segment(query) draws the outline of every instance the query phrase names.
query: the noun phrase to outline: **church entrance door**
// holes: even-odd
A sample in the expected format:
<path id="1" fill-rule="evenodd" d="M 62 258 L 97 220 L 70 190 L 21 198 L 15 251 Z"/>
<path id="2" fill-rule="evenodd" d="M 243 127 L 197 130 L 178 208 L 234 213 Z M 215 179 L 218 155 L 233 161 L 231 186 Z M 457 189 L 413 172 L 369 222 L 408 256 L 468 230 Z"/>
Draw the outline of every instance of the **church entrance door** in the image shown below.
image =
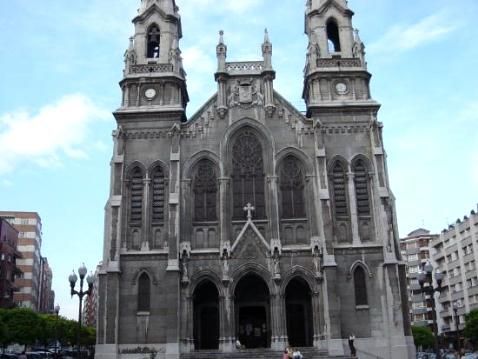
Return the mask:
<path id="1" fill-rule="evenodd" d="M 196 289 L 194 293 L 194 305 L 193 309 L 194 313 L 194 321 L 193 325 L 195 344 L 195 349 L 219 349 L 219 298 L 216 286 L 211 281 L 203 281 Z"/>
<path id="2" fill-rule="evenodd" d="M 248 274 L 239 281 L 235 290 L 235 309 L 236 331 L 236 336 L 242 344 L 247 348 L 266 348 L 270 347 L 270 340 L 271 336 L 270 325 L 270 308 L 269 291 L 265 282 L 258 276 L 254 274 Z"/>
<path id="3" fill-rule="evenodd" d="M 302 347 L 313 346 L 313 337 L 312 310 L 310 289 L 307 283 L 302 278 L 295 278 L 287 285 L 286 292 L 286 313 L 287 329 L 289 344 L 293 347 Z"/>

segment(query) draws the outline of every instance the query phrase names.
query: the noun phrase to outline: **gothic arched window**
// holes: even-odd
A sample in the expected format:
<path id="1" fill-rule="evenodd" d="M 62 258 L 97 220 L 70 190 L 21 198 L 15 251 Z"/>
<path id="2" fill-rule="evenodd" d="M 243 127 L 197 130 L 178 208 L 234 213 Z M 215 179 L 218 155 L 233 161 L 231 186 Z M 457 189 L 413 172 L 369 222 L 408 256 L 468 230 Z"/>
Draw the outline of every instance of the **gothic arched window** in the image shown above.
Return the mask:
<path id="1" fill-rule="evenodd" d="M 138 289 L 137 306 L 138 304 L 137 310 L 140 312 L 150 312 L 150 305 L 151 285 L 149 276 L 145 273 L 142 273 L 138 281 Z"/>
<path id="2" fill-rule="evenodd" d="M 337 23 L 334 19 L 330 19 L 327 23 L 327 28 L 326 26 L 329 53 L 336 52 L 340 52 L 341 50 L 340 40 L 339 29 Z"/>
<path id="3" fill-rule="evenodd" d="M 282 205 L 282 218 L 303 218 L 306 216 L 304 196 L 305 178 L 302 165 L 296 157 L 292 156 L 287 156 L 282 162 L 280 170 L 280 186 Z"/>
<path id="4" fill-rule="evenodd" d="M 233 219 L 245 219 L 244 206 L 250 203 L 255 207 L 254 218 L 264 219 L 265 217 L 264 169 L 261 144 L 252 131 L 248 129 L 241 132 L 237 137 L 232 148 L 232 159 L 233 171 L 232 176 L 233 198 Z"/>
<path id="5" fill-rule="evenodd" d="M 158 26 L 157 25 L 153 25 L 149 27 L 147 34 L 147 57 L 150 58 L 157 58 L 159 57 L 160 47 L 160 31 Z"/>
<path id="6" fill-rule="evenodd" d="M 217 219 L 216 207 L 217 191 L 217 177 L 214 162 L 203 158 L 197 165 L 193 182 L 194 204 L 194 221 L 216 221 Z"/>
<path id="7" fill-rule="evenodd" d="M 129 183 L 130 191 L 130 215 L 129 219 L 131 223 L 141 224 L 142 220 L 143 208 L 143 187 L 144 189 L 143 180 L 143 172 L 140 167 L 135 167 L 130 173 Z"/>
<path id="8" fill-rule="evenodd" d="M 368 305 L 367 295 L 366 278 L 365 272 L 363 268 L 361 266 L 357 266 L 355 270 L 354 271 L 353 278 L 354 282 L 355 302 L 356 306 L 363 305 Z"/>
<path id="9" fill-rule="evenodd" d="M 338 161 L 336 161 L 333 167 L 332 172 L 332 183 L 334 206 L 334 212 L 337 217 L 344 217 L 348 216 L 348 210 L 347 187 L 346 174 L 345 169 L 342 163 Z"/>
<path id="10" fill-rule="evenodd" d="M 370 216 L 370 196 L 368 182 L 368 169 L 363 159 L 359 159 L 353 164 L 354 179 L 356 199 L 357 208 L 357 212 L 359 216 Z"/>
<path id="11" fill-rule="evenodd" d="M 165 213 L 166 187 L 166 181 L 163 168 L 160 166 L 156 166 L 152 172 L 151 179 L 151 217 L 152 223 L 160 223 L 164 222 Z"/>

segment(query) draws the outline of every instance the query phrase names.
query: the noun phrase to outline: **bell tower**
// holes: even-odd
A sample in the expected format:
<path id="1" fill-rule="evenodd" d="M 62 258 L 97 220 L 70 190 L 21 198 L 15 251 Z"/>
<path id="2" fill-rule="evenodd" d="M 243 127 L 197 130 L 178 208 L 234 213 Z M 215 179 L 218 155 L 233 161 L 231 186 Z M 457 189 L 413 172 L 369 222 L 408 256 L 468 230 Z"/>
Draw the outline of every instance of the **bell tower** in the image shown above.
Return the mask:
<path id="1" fill-rule="evenodd" d="M 308 0 L 306 5 L 305 20 L 305 32 L 309 40 L 306 62 L 304 73 L 305 77 L 303 96 L 307 106 L 307 114 L 311 116 L 326 112 L 344 104 L 348 106 L 368 106 L 372 105 L 378 106 L 370 97 L 369 83 L 371 75 L 367 71 L 367 65 L 365 61 L 365 48 L 358 34 L 358 30 L 354 30 L 352 23 L 353 12 L 349 9 L 346 0 Z"/>
<path id="2" fill-rule="evenodd" d="M 189 100 L 186 84 L 186 74 L 183 68 L 181 53 L 179 46 L 179 41 L 182 36 L 181 20 L 175 0 L 142 0 L 137 16 L 132 20 L 135 27 L 135 34 L 130 39 L 129 46 L 125 53 L 125 59 L 124 78 L 120 83 L 123 93 L 122 107 L 115 113 L 116 117 L 141 112 L 169 114 L 163 118 L 170 120 L 185 120 L 186 105 Z"/>

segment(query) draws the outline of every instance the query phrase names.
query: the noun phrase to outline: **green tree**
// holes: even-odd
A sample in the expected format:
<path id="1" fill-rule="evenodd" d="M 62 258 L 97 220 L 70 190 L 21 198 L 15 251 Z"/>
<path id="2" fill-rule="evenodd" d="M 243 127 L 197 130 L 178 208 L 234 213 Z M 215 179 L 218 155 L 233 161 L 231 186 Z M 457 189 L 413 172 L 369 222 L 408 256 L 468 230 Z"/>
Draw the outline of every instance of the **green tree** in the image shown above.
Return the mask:
<path id="1" fill-rule="evenodd" d="M 465 315 L 465 321 L 464 336 L 469 339 L 471 343 L 475 346 L 478 345 L 478 310 L 476 309 L 469 312 L 469 313 Z"/>
<path id="2" fill-rule="evenodd" d="M 412 326 L 412 332 L 414 340 L 415 346 L 418 347 L 428 348 L 433 347 L 435 340 L 435 338 L 430 328 L 426 327 L 416 326 Z"/>
<path id="3" fill-rule="evenodd" d="M 3 320 L 8 328 L 8 334 L 10 342 L 15 342 L 19 344 L 26 345 L 34 344 L 39 337 L 40 325 L 40 319 L 39 315 L 30 309 L 23 308 L 7 309 L 3 316 Z"/>
<path id="4" fill-rule="evenodd" d="M 0 309 L 0 344 L 2 348 L 2 352 L 4 352 L 6 346 L 9 344 L 10 340 L 10 339 L 8 335 L 8 328 L 6 324 L 4 323 L 3 318 L 3 314 L 4 310 Z"/>

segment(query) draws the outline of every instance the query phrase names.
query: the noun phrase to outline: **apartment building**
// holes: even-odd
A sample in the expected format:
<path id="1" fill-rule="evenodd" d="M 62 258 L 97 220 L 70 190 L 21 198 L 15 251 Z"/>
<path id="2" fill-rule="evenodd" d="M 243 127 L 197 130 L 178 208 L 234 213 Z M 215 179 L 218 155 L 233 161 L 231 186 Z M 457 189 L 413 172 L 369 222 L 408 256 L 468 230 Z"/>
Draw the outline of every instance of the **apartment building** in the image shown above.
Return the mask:
<path id="1" fill-rule="evenodd" d="M 38 310 L 39 312 L 50 313 L 54 312 L 54 293 L 52 297 L 52 280 L 53 274 L 46 257 L 41 257 L 40 287 Z"/>
<path id="2" fill-rule="evenodd" d="M 412 325 L 419 326 L 433 326 L 432 309 L 426 297 L 422 292 L 418 280 L 418 273 L 426 262 L 430 257 L 429 244 L 433 239 L 438 238 L 438 234 L 432 234 L 426 229 L 420 228 L 408 234 L 407 237 L 401 239 L 400 245 L 402 257 L 407 263 L 407 280 L 409 304 L 410 318 Z"/>
<path id="3" fill-rule="evenodd" d="M 101 261 L 96 269 L 94 274 L 94 278 L 95 278 L 91 295 L 85 297 L 83 309 L 83 315 L 82 320 L 85 325 L 95 327 L 96 325 L 97 308 L 98 296 L 98 275 L 101 265 Z"/>
<path id="4" fill-rule="evenodd" d="M 21 258 L 21 254 L 17 251 L 18 232 L 11 224 L 0 217 L 0 308 L 9 308 L 14 306 L 14 293 L 16 289 L 14 284 L 16 276 L 21 275 L 21 272 L 17 266 L 17 259 Z"/>
<path id="5" fill-rule="evenodd" d="M 42 243 L 42 226 L 41 219 L 38 213 L 34 212 L 0 211 L 0 216 L 9 222 L 18 232 L 18 241 L 17 248 L 23 257 L 17 260 L 17 267 L 21 270 L 22 274 L 16 278 L 15 285 L 18 289 L 14 294 L 14 300 L 15 304 L 21 307 L 26 307 L 37 311 L 39 308 L 41 274 L 42 268 L 40 251 Z"/>
<path id="6" fill-rule="evenodd" d="M 478 215 L 473 209 L 469 216 L 465 216 L 443 230 L 441 234 L 431 242 L 432 250 L 432 264 L 444 273 L 443 288 L 437 300 L 437 319 L 439 332 L 446 335 L 456 333 L 464 328 L 464 315 L 474 309 L 478 309 L 478 272 L 476 266 L 478 262 Z"/>

